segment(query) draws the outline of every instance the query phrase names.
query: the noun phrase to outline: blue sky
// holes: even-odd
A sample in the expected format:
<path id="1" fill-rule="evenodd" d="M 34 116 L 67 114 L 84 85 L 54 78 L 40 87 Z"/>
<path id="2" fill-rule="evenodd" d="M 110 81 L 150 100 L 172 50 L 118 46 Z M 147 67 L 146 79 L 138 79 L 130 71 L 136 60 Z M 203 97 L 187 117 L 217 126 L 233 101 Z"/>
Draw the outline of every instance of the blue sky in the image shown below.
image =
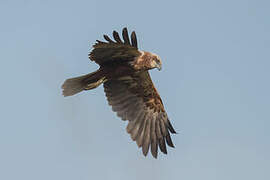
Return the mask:
<path id="1" fill-rule="evenodd" d="M 105 179 L 154 179 L 217 180 L 239 179 L 252 180 L 256 179 L 265 180 L 270 179 L 269 169 L 270 165 L 270 121 L 270 86 L 269 82 L 270 72 L 270 5 L 269 1 L 240 0 L 216 1 L 212 0 L 156 1 L 152 0 L 146 1 L 61 1 L 13 1 L 1 0 L 0 5 L 0 50 L 1 65 L 0 78 L 1 82 L 0 147 L 0 179 L 10 180 L 21 179 L 33 180 L 62 179 L 68 180 Z M 107 104 L 102 87 L 67 98 L 62 97 L 60 87 L 65 79 L 94 71 L 99 67 L 86 57 L 96 39 L 101 39 L 103 34 L 111 34 L 112 30 L 120 31 L 124 27 L 136 31 L 140 49 L 157 53 L 163 61 L 163 71 L 152 70 L 151 75 L 162 98 L 171 121 L 178 133 L 172 136 L 176 149 L 168 149 L 168 155 L 160 154 L 157 160 L 149 156 L 145 158 L 125 130 L 126 122 L 119 120 Z"/>

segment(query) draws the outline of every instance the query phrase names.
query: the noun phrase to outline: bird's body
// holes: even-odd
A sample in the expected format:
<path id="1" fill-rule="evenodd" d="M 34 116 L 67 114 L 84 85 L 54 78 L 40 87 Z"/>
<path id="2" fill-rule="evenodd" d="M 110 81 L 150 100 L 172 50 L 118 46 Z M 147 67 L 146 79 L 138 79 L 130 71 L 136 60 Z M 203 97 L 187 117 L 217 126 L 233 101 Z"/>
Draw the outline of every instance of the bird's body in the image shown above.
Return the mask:
<path id="1" fill-rule="evenodd" d="M 116 31 L 113 32 L 114 41 L 110 39 L 106 34 L 104 38 L 107 42 L 98 41 L 89 55 L 90 59 L 100 65 L 100 68 L 95 72 L 82 76 L 66 80 L 62 86 L 64 96 L 70 96 L 85 90 L 94 89 L 103 83 L 105 93 L 108 101 L 112 108 L 122 120 L 128 120 L 127 132 L 130 134 L 132 139 L 136 141 L 138 146 L 142 148 L 144 155 L 147 155 L 150 146 L 152 154 L 155 158 L 157 158 L 158 146 L 162 152 L 166 154 L 167 153 L 166 142 L 169 146 L 174 147 L 169 133 L 175 133 L 175 132 L 167 116 L 161 99 L 150 77 L 148 70 L 155 68 L 161 69 L 161 61 L 159 57 L 152 53 L 138 50 L 135 31 L 131 33 L 131 42 L 130 42 L 127 30 L 125 27 L 122 34 L 124 41 L 123 43 Z"/>

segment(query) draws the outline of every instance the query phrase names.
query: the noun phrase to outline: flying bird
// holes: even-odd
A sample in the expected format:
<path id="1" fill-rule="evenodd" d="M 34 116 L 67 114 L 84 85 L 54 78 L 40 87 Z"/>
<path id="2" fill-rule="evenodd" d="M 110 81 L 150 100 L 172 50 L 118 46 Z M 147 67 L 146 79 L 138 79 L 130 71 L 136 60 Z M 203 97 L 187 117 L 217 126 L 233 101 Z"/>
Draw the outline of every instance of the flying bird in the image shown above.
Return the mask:
<path id="1" fill-rule="evenodd" d="M 148 154 L 149 148 L 154 158 L 157 158 L 158 153 L 158 149 L 165 154 L 167 154 L 167 145 L 174 148 L 174 145 L 171 139 L 170 133 L 176 133 L 169 120 L 160 96 L 155 87 L 148 71 L 155 68 L 161 71 L 162 63 L 160 57 L 153 53 L 139 50 L 136 35 L 134 31 L 131 34 L 131 38 L 129 38 L 127 28 L 123 28 L 122 33 L 123 41 L 117 32 L 113 31 L 113 41 L 109 36 L 104 35 L 105 42 L 97 40 L 97 42 L 93 45 L 93 49 L 89 54 L 89 59 L 97 63 L 100 67 L 97 71 L 78 77 L 67 79 L 62 86 L 64 96 L 71 96 L 85 90 L 90 90 L 96 88 L 102 84 L 109 104 L 114 112 L 123 120 L 128 120 L 127 131 L 134 142 L 135 140 L 139 148 L 142 147 L 142 151 L 145 156 Z"/>

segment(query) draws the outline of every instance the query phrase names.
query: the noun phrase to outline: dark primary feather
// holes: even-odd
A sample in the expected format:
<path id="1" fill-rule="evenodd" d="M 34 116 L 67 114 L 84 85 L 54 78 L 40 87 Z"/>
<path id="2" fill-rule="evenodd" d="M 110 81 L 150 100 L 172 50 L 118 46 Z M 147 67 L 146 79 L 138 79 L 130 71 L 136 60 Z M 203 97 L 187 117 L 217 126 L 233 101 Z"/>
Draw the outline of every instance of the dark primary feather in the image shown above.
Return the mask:
<path id="1" fill-rule="evenodd" d="M 130 43 L 128 33 L 127 28 L 123 28 L 122 34 L 124 41 L 125 44 L 130 45 Z"/>
<path id="2" fill-rule="evenodd" d="M 104 39 L 108 41 L 109 43 L 113 43 L 115 42 L 111 40 L 107 35 L 103 35 Z"/>
<path id="3" fill-rule="evenodd" d="M 117 112 L 117 115 L 124 120 L 128 120 L 127 131 L 130 134 L 131 138 L 137 142 L 138 147 L 142 147 L 142 152 L 146 157 L 150 148 L 153 157 L 157 158 L 158 150 L 158 146 L 162 153 L 168 154 L 167 153 L 166 143 L 169 147 L 174 147 L 169 133 L 175 133 L 175 131 L 170 123 L 166 113 L 159 95 L 154 86 L 151 80 L 150 76 L 148 72 L 143 72 L 138 74 L 134 74 L 130 76 L 123 77 L 105 82 L 104 85 L 104 89 L 107 99 L 109 103 L 112 107 L 113 111 Z"/>
<path id="4" fill-rule="evenodd" d="M 132 45 L 133 47 L 138 48 L 137 43 L 136 33 L 133 31 L 131 35 L 131 39 Z"/>
<path id="5" fill-rule="evenodd" d="M 113 32 L 113 36 L 115 40 L 116 41 L 121 44 L 122 43 L 123 43 L 121 40 L 119 35 L 118 32 L 114 31 Z"/>

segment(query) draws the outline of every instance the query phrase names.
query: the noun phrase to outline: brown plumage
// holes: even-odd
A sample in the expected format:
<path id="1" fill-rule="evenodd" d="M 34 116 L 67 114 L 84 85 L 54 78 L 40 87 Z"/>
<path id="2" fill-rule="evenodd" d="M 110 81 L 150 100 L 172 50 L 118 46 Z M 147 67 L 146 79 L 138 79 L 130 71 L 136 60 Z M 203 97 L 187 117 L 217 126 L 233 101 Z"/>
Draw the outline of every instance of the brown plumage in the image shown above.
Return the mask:
<path id="1" fill-rule="evenodd" d="M 113 31 L 114 42 L 109 36 L 104 35 L 105 42 L 99 41 L 92 47 L 94 48 L 89 55 L 89 59 L 100 65 L 100 68 L 95 72 L 82 76 L 66 80 L 62 86 L 64 96 L 70 96 L 78 93 L 84 90 L 94 89 L 103 83 L 105 93 L 109 104 L 121 119 L 129 121 L 126 129 L 132 139 L 137 142 L 138 147 L 142 147 L 142 153 L 146 156 L 150 148 L 153 157 L 157 158 L 158 148 L 165 154 L 167 154 L 166 144 L 171 147 L 174 147 L 171 138 L 170 133 L 176 133 L 169 120 L 161 99 L 150 77 L 148 70 L 155 68 L 161 69 L 161 61 L 159 57 L 152 53 L 138 50 L 136 34 L 133 30 L 130 41 L 128 34 L 127 28 L 124 28 L 122 32 L 123 42 L 116 31 Z"/>

